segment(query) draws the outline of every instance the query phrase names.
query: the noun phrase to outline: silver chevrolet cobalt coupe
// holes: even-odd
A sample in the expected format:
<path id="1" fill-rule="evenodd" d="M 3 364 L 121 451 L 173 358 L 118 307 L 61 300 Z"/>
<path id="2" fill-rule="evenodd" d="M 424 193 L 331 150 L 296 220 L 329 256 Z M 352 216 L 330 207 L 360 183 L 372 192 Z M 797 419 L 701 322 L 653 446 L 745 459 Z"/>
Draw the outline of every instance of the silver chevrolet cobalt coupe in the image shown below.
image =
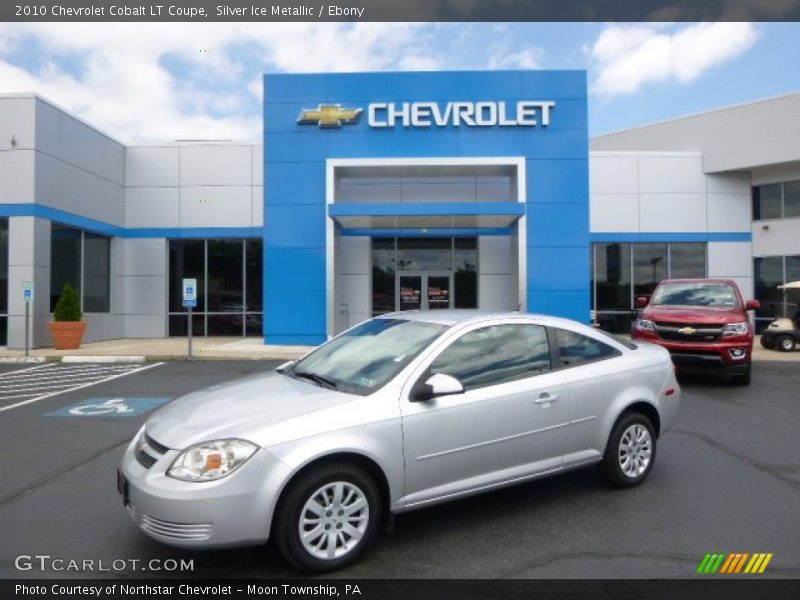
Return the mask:
<path id="1" fill-rule="evenodd" d="M 251 544 L 273 539 L 286 558 L 301 570 L 318 572 L 339 568 L 356 561 L 390 515 L 593 464 L 616 486 L 627 487 L 642 483 L 654 465 L 657 438 L 675 422 L 681 397 L 668 352 L 656 345 L 626 343 L 579 323 L 559 318 L 515 313 L 489 314 L 472 311 L 400 312 L 368 320 L 336 337 L 301 359 L 272 372 L 220 385 L 179 398 L 152 415 L 126 450 L 117 482 L 125 504 L 137 525 L 156 540 L 188 548 Z"/>

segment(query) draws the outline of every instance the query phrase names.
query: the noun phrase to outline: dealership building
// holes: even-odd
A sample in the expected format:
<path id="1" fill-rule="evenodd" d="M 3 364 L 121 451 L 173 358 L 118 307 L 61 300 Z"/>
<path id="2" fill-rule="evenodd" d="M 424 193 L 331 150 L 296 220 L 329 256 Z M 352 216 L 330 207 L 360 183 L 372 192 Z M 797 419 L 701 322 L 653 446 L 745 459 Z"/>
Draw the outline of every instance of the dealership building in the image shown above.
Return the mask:
<path id="1" fill-rule="evenodd" d="M 88 326 L 86 340 L 187 335 L 188 321 L 182 302 L 182 278 L 196 278 L 198 295 L 192 326 L 195 335 L 257 336 L 274 345 L 314 345 L 370 316 L 401 310 L 455 307 L 543 312 L 595 323 L 614 332 L 629 330 L 635 295 L 649 292 L 664 277 L 722 277 L 736 280 L 745 296 L 765 303 L 755 317 L 761 326 L 785 309 L 778 284 L 800 278 L 800 93 L 675 119 L 589 139 L 585 71 L 484 71 L 333 74 L 272 74 L 264 76 L 263 143 L 250 145 L 217 141 L 179 141 L 147 146 L 127 146 L 35 94 L 0 94 L 0 343 L 16 349 L 24 345 L 25 286 L 35 288 L 30 309 L 33 346 L 52 345 L 46 324 L 65 282 L 78 289 Z"/>

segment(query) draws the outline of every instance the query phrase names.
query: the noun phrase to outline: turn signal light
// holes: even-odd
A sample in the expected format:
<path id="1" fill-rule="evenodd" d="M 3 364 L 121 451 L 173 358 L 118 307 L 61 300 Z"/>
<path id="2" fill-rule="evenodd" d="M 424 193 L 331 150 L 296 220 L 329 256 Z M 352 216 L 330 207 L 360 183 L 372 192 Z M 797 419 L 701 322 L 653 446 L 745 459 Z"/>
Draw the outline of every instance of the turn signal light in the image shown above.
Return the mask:
<path id="1" fill-rule="evenodd" d="M 670 396 L 674 395 L 676 391 L 675 388 L 670 388 L 666 390 L 664 394 L 666 396 Z"/>
<path id="2" fill-rule="evenodd" d="M 214 454 L 208 454 L 206 457 L 206 470 L 212 470 L 219 469 L 222 464 L 222 455 L 218 453 Z"/>

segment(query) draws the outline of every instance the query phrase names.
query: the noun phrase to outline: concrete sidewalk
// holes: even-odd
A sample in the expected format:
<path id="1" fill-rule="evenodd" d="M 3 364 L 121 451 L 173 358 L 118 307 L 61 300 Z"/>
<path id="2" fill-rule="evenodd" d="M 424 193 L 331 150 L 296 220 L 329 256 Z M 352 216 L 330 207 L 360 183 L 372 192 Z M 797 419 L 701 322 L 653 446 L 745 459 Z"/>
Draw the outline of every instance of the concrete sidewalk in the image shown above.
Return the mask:
<path id="1" fill-rule="evenodd" d="M 146 361 L 181 360 L 188 358 L 187 338 L 157 338 L 135 339 L 128 338 L 83 344 L 79 349 L 60 351 L 50 348 L 41 348 L 30 351 L 32 357 L 50 361 L 61 360 L 64 356 L 77 357 L 143 357 Z M 310 346 L 266 346 L 261 338 L 200 337 L 193 339 L 193 358 L 205 360 L 292 360 L 302 357 L 314 348 Z M 757 335 L 754 347 L 753 360 L 758 361 L 785 361 L 800 362 L 800 347 L 791 353 L 762 349 Z M 22 358 L 24 354 L 22 350 L 0 348 L 0 362 Z"/>
<path id="2" fill-rule="evenodd" d="M 78 350 L 56 350 L 52 348 L 41 348 L 30 351 L 32 357 L 49 360 L 61 360 L 64 356 L 132 357 L 144 357 L 146 361 L 180 360 L 188 358 L 187 338 L 154 338 L 134 339 L 130 338 L 89 343 L 85 343 Z M 193 358 L 207 360 L 289 360 L 301 357 L 314 348 L 307 346 L 266 346 L 260 338 L 199 337 L 193 339 Z M 0 348 L 0 359 L 22 358 L 24 354 L 23 350 Z"/>

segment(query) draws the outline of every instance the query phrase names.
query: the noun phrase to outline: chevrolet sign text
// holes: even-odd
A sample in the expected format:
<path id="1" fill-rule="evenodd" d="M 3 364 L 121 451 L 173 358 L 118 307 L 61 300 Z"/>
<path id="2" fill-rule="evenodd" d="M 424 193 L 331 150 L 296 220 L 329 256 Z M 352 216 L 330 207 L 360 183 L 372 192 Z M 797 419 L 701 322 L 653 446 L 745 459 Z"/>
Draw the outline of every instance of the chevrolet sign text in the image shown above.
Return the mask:
<path id="1" fill-rule="evenodd" d="M 512 127 L 521 126 L 525 127 L 546 126 L 550 124 L 551 112 L 557 104 L 553 101 L 520 101 L 515 104 L 505 102 L 481 101 L 479 102 L 448 102 L 444 104 L 432 102 L 373 103 L 368 106 L 368 125 L 373 128 L 391 128 L 396 126 L 409 127 L 444 127 L 450 125 L 454 127 L 466 126 L 471 127 Z"/>

